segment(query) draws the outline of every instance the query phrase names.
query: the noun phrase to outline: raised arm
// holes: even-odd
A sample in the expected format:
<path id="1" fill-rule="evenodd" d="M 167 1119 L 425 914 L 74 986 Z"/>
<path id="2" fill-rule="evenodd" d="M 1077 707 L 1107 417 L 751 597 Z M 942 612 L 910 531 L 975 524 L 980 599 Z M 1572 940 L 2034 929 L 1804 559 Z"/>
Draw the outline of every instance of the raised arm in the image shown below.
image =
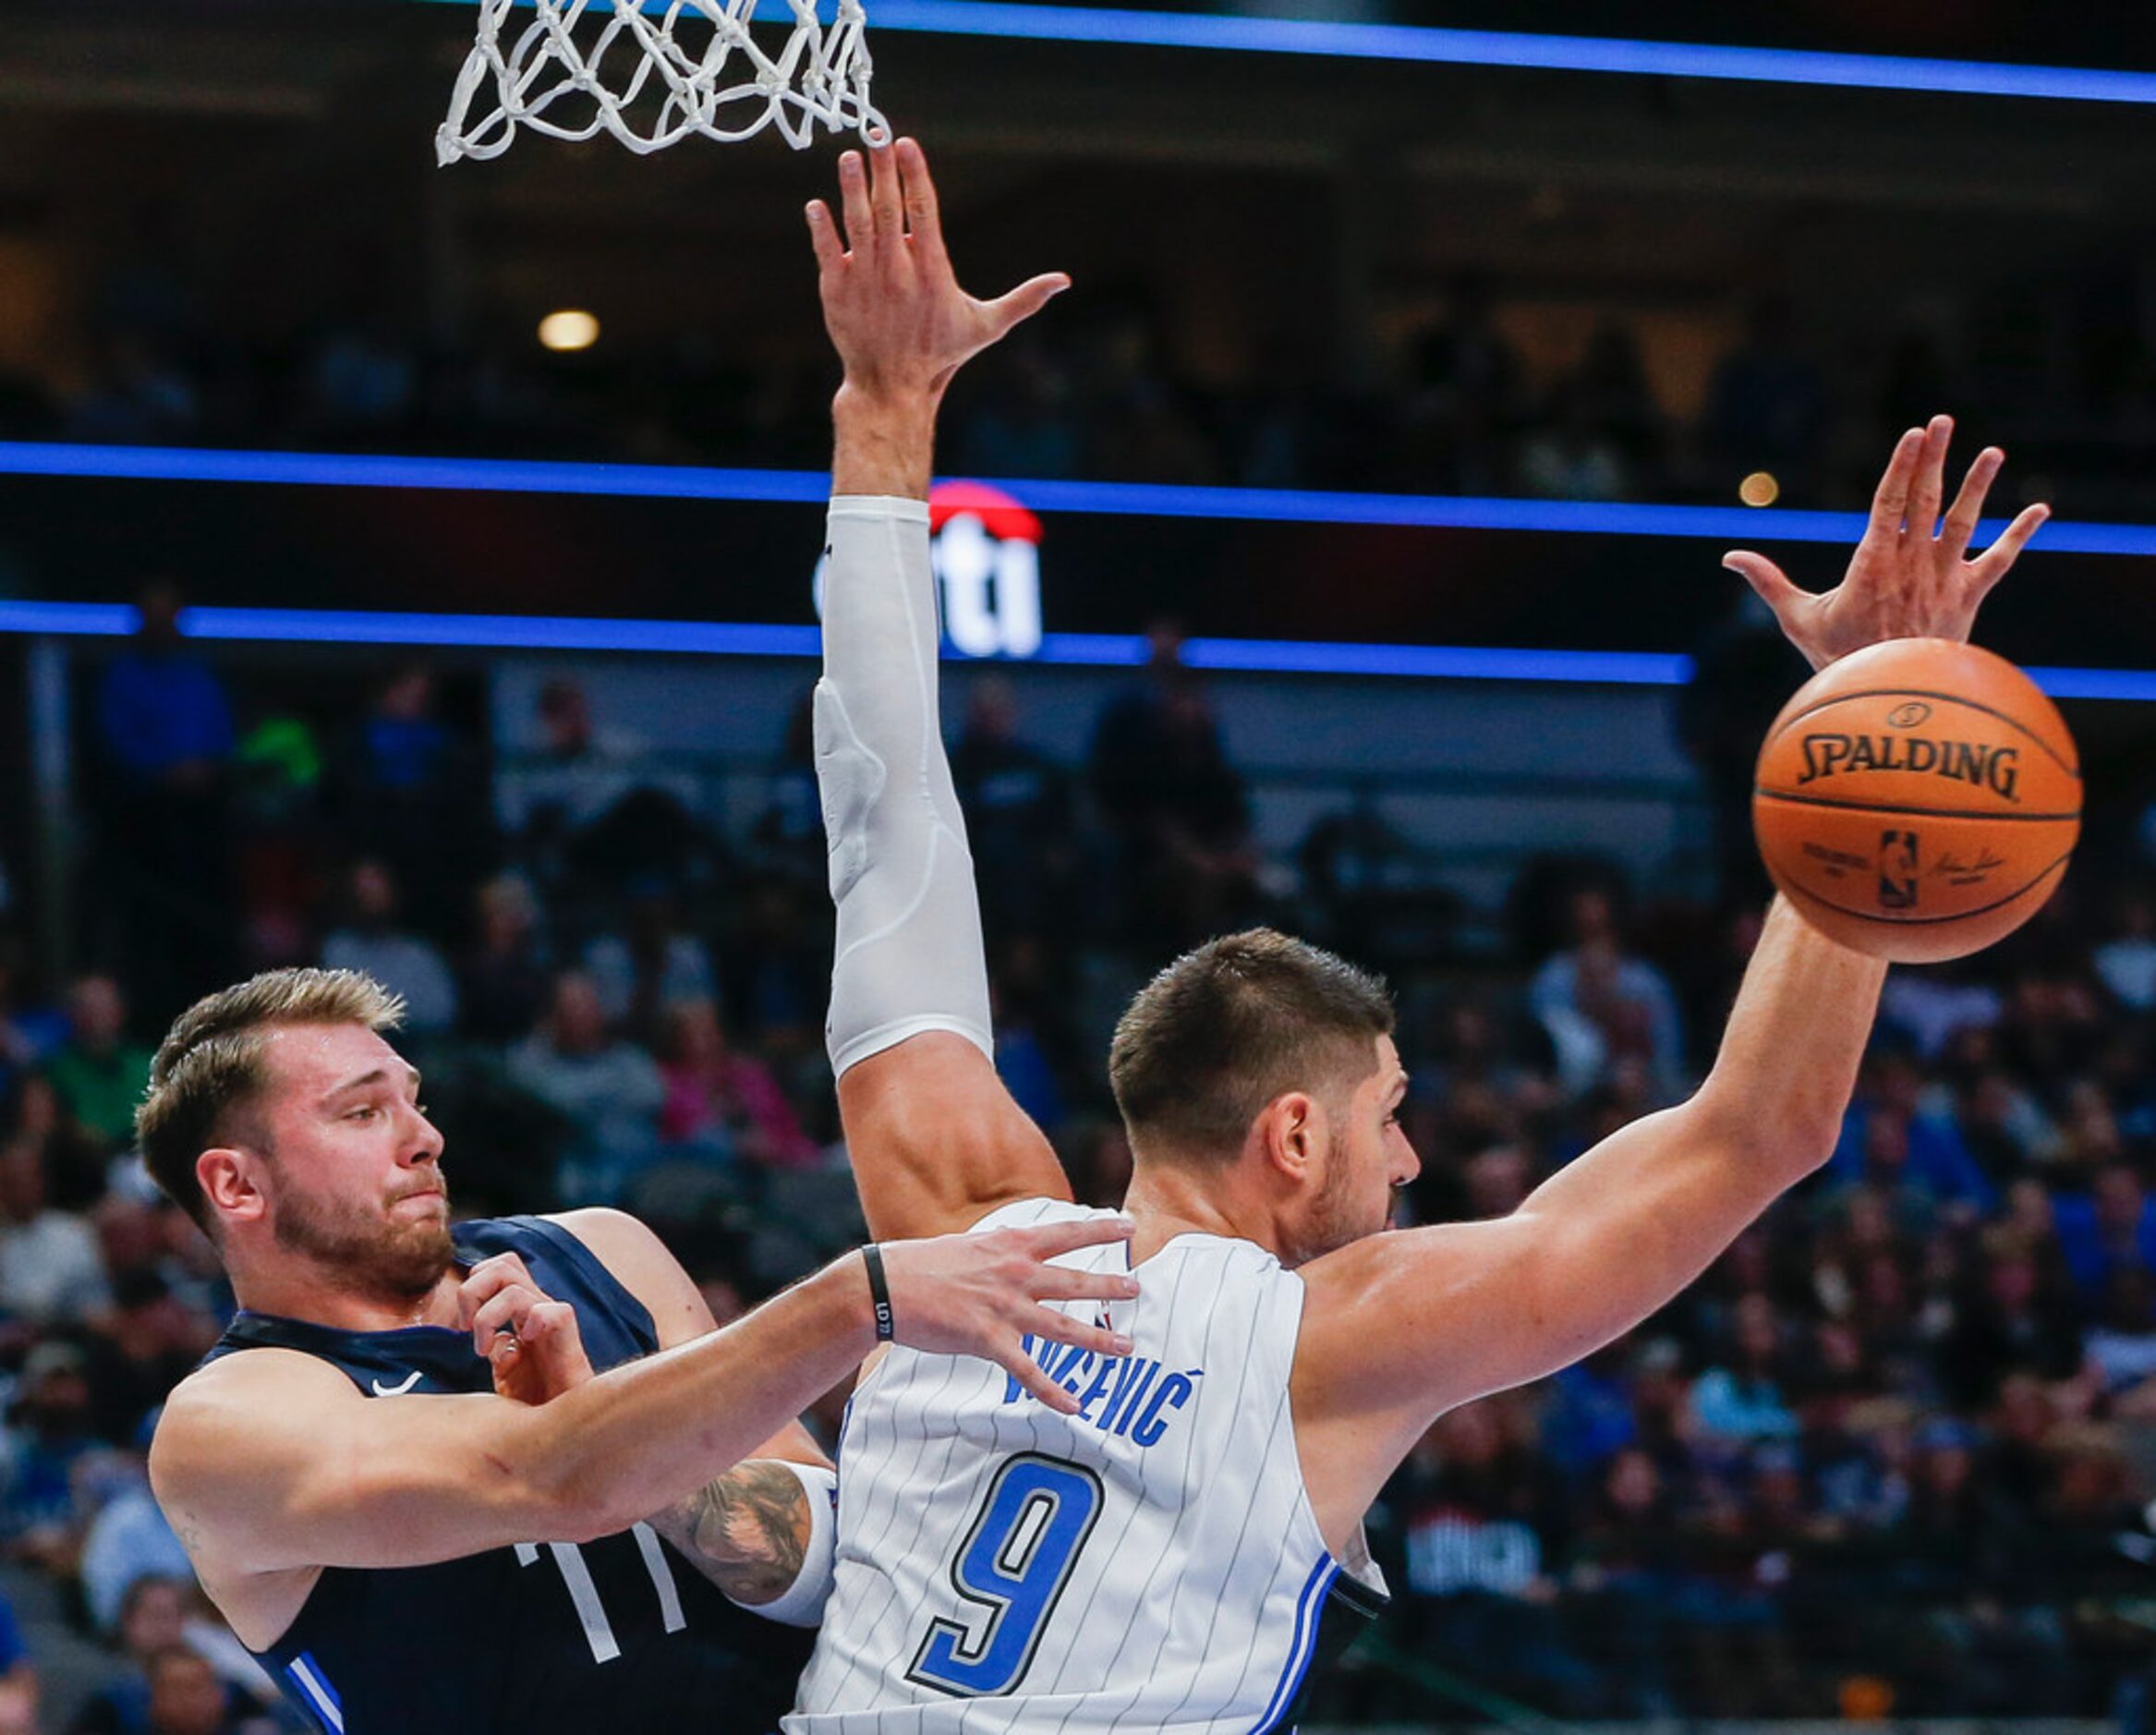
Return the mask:
<path id="1" fill-rule="evenodd" d="M 1569 1365 L 1651 1316 L 1693 1280 L 1775 1198 L 1830 1156 L 1874 1012 L 1885 965 L 1835 945 L 1777 900 L 1750 964 L 1713 1074 L 1690 1102 L 1632 1122 L 1554 1175 L 1508 1218 L 1381 1234 L 1306 1267 L 1308 1295 L 1293 1395 L 1314 1502 L 1326 1521 L 1326 1491 L 1337 1486 L 1341 1510 L 1356 1517 L 1434 1416 L 1469 1399 L 1528 1382 Z"/>
<path id="2" fill-rule="evenodd" d="M 1352 1523 L 1434 1415 L 1473 1397 L 1524 1383 L 1565 1366 L 1646 1319 L 1693 1280 L 1772 1201 L 1830 1157 L 1875 1013 L 1885 965 L 1829 941 L 1777 900 L 1749 967 L 1710 1075 L 1690 1102 L 1628 1125 L 1544 1183 L 1509 1218 L 1436 1227 L 1376 1237 L 1313 1263 L 1294 1379 L 1299 1436 L 1321 1523 Z M 1820 665 L 1880 638 L 1920 635 L 1965 637 L 1980 600 L 2041 519 L 2026 514 L 1985 557 L 1962 559 L 2000 455 L 1980 456 L 1942 534 L 1935 536 L 1951 423 L 1943 418 L 1903 437 L 1879 491 L 1871 526 L 1841 587 L 1816 599 L 1790 588 L 1776 609 L 1791 637 Z"/>
<path id="3" fill-rule="evenodd" d="M 870 1229 L 878 1235 L 932 1235 L 969 1228 L 999 1205 L 1023 1197 L 1070 1197 L 1069 1184 L 1048 1145 L 996 1076 L 983 943 L 964 827 L 942 744 L 937 696 L 939 630 L 927 507 L 937 408 L 954 371 L 1066 286 L 1060 276 L 1039 276 L 995 301 L 979 302 L 958 286 L 944 249 L 934 188 L 918 144 L 904 139 L 866 165 L 856 152 L 841 158 L 842 227 L 820 200 L 807 209 L 827 326 L 845 369 L 834 404 L 833 491 L 823 618 L 825 665 L 814 704 L 817 765 L 830 845 L 837 945 L 828 1036 L 849 1148 Z"/>

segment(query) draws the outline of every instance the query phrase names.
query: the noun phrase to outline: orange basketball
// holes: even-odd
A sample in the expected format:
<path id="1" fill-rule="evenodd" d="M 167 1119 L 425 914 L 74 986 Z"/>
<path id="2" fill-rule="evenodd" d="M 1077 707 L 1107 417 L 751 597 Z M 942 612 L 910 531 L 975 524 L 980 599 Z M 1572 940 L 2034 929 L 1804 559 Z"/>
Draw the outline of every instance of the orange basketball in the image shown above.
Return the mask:
<path id="1" fill-rule="evenodd" d="M 2056 707 L 2017 667 L 1989 651 L 1941 639 L 1886 640 L 1829 665 L 1798 692 L 1773 724 L 1758 761 L 1753 801 L 1754 831 L 1771 877 L 1804 917 L 1838 942 L 1896 962 L 1935 962 L 1968 954 L 2013 931 L 2040 908 L 2058 884 L 2078 836 L 2082 793 L 2077 748 Z"/>

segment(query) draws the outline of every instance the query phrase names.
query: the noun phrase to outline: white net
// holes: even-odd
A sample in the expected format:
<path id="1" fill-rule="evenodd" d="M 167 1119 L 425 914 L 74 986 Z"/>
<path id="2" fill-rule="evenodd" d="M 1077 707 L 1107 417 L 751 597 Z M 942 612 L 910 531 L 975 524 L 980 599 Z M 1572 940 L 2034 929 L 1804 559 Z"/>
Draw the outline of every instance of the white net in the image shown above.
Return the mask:
<path id="1" fill-rule="evenodd" d="M 820 21 L 816 0 L 786 0 L 792 28 L 781 44 L 779 20 L 766 21 L 767 50 L 750 32 L 757 0 L 537 0 L 537 17 L 503 46 L 517 0 L 482 0 L 478 38 L 457 80 L 447 119 L 437 132 L 438 161 L 495 157 L 507 149 L 520 126 L 560 139 L 582 141 L 606 131 L 640 154 L 666 148 L 693 134 L 733 142 L 771 127 L 797 149 L 806 146 L 818 124 L 833 131 L 854 129 L 872 145 L 888 142 L 890 129 L 868 98 L 871 71 L 861 0 L 838 0 L 831 23 Z"/>

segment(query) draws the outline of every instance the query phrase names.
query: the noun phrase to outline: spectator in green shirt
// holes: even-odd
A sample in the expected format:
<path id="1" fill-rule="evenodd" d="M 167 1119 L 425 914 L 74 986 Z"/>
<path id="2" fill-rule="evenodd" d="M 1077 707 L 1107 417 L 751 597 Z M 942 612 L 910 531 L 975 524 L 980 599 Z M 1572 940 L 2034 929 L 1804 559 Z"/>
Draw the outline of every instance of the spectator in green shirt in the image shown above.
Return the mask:
<path id="1" fill-rule="evenodd" d="M 127 1006 L 119 986 L 109 977 L 93 975 L 80 978 L 71 989 L 68 1003 L 69 1037 L 49 1057 L 46 1073 L 68 1113 L 110 1150 L 121 1150 L 133 1143 L 133 1114 L 147 1084 L 151 1057 L 148 1049 L 126 1040 Z"/>

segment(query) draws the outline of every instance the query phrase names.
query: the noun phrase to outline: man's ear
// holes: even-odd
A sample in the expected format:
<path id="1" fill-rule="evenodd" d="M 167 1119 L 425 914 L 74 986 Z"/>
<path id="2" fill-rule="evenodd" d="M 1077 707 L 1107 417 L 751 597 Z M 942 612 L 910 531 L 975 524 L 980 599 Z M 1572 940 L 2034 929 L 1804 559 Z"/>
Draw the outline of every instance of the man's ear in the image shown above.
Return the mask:
<path id="1" fill-rule="evenodd" d="M 1259 1114 L 1257 1130 L 1268 1166 L 1284 1180 L 1298 1185 L 1306 1180 L 1324 1146 L 1324 1126 L 1320 1106 L 1310 1093 L 1291 1090 L 1272 1100 Z"/>
<path id="2" fill-rule="evenodd" d="M 198 1157 L 195 1171 L 197 1180 L 215 1217 L 232 1221 L 258 1221 L 268 1213 L 268 1197 L 259 1184 L 257 1159 L 245 1151 L 224 1146 L 205 1150 Z"/>

